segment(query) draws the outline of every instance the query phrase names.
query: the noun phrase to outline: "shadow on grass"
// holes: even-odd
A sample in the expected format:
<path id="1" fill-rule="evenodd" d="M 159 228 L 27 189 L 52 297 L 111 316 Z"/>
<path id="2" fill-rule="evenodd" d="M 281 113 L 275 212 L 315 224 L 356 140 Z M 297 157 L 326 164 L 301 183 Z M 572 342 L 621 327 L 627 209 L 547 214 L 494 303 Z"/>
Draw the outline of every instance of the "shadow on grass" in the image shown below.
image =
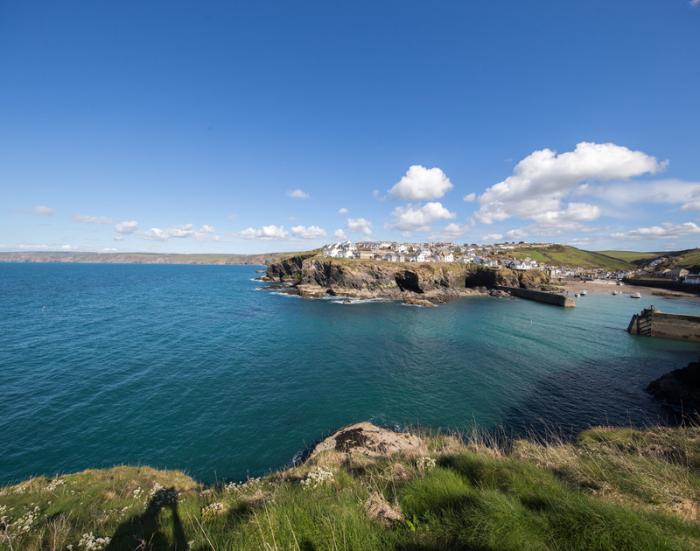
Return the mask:
<path id="1" fill-rule="evenodd" d="M 178 513 L 177 494 L 174 488 L 158 490 L 151 498 L 144 513 L 132 516 L 120 525 L 113 535 L 105 551 L 124 551 L 128 550 L 151 551 L 186 551 L 188 547 L 183 527 Z M 163 531 L 159 522 L 160 511 L 164 509 L 169 509 L 171 513 L 173 541 L 171 541 Z"/>

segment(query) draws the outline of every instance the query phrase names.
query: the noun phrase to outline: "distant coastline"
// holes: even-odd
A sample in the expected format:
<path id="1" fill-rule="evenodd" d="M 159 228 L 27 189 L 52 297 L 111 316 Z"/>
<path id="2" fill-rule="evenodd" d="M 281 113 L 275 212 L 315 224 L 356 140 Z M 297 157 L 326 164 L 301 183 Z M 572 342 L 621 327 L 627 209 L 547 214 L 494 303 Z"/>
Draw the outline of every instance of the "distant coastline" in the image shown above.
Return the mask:
<path id="1" fill-rule="evenodd" d="M 292 253 L 240 254 L 197 254 L 117 252 L 111 253 L 58 251 L 54 252 L 0 252 L 0 263 L 81 263 L 104 264 L 141 264 L 230 265 L 263 265 L 269 262 L 273 262 Z"/>

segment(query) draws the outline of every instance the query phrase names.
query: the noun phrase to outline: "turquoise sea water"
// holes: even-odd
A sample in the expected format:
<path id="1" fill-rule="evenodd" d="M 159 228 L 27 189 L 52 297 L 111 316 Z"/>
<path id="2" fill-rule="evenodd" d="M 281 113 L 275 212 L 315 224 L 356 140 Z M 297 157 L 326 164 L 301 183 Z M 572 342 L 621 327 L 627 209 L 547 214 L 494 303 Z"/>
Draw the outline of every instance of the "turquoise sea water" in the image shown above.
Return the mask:
<path id="1" fill-rule="evenodd" d="M 700 346 L 671 341 L 633 337 L 624 332 L 631 314 L 652 303 L 664 311 L 700 314 L 699 302 L 644 297 L 641 301 L 622 296 L 592 295 L 578 299 L 578 308 L 569 310 L 516 299 L 469 298 L 431 309 L 384 303 L 346 305 L 281 296 L 258 290 L 254 266 L 215 266 L 0 264 L 0 483 L 32 476 L 126 463 L 183 469 L 200 480 L 237 479 L 281 467 L 303 448 L 342 424 L 368 419 L 387 424 L 417 424 L 436 428 L 465 429 L 475 422 L 487 428 L 501 427 L 512 435 L 546 426 L 568 432 L 601 423 L 621 424 L 665 421 L 669 412 L 642 390 L 651 379 L 698 358 Z"/>

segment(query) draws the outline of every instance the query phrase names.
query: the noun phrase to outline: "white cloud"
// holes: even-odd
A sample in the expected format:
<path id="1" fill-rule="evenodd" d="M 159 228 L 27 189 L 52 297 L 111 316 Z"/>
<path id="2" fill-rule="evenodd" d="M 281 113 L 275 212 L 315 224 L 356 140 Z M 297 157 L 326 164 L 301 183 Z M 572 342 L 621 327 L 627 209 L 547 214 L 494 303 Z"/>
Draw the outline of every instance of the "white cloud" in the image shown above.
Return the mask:
<path id="1" fill-rule="evenodd" d="M 528 230 L 524 228 L 520 228 L 516 229 L 510 230 L 506 232 L 506 237 L 513 240 L 520 240 L 528 236 L 529 234 Z"/>
<path id="2" fill-rule="evenodd" d="M 642 239 L 662 239 L 677 238 L 691 235 L 700 234 L 700 226 L 692 222 L 688 222 L 677 224 L 668 222 L 655 226 L 643 227 L 626 232 L 613 233 L 611 237 L 619 238 Z"/>
<path id="3" fill-rule="evenodd" d="M 347 236 L 343 230 L 341 229 L 336 229 L 334 233 L 334 237 L 337 239 L 342 241 L 347 240 Z"/>
<path id="4" fill-rule="evenodd" d="M 621 182 L 598 185 L 584 184 L 578 187 L 577 194 L 583 196 L 591 196 L 599 198 L 614 204 L 624 206 L 631 203 L 647 203 L 676 204 L 681 205 L 682 210 L 700 210 L 700 183 L 673 179 L 665 179 L 646 182 Z"/>
<path id="5" fill-rule="evenodd" d="M 487 234 L 482 237 L 483 242 L 495 242 L 499 241 L 503 239 L 503 235 L 498 233 L 494 233 L 490 234 Z"/>
<path id="6" fill-rule="evenodd" d="M 473 192 L 464 196 L 463 199 L 466 202 L 475 202 L 477 199 L 477 194 Z"/>
<path id="7" fill-rule="evenodd" d="M 326 236 L 326 232 L 323 228 L 314 225 L 306 227 L 302 225 L 298 225 L 291 228 L 291 232 L 294 236 L 299 237 L 305 239 L 314 239 Z"/>
<path id="8" fill-rule="evenodd" d="M 449 191 L 453 186 L 449 179 L 441 169 L 436 167 L 429 169 L 420 165 L 412 165 L 401 179 L 389 190 L 389 194 L 396 198 L 419 201 L 439 198 Z"/>
<path id="9" fill-rule="evenodd" d="M 269 240 L 278 239 L 286 239 L 290 233 L 282 226 L 272 225 L 266 225 L 258 228 L 249 227 L 239 233 L 240 237 L 247 239 Z"/>
<path id="10" fill-rule="evenodd" d="M 692 6 L 700 6 L 700 0 L 690 0 L 691 7 Z"/>
<path id="11" fill-rule="evenodd" d="M 371 222 L 363 218 L 349 218 L 347 221 L 347 226 L 349 230 L 354 232 L 361 233 L 368 235 L 372 235 Z"/>
<path id="12" fill-rule="evenodd" d="M 439 202 L 430 202 L 420 207 L 416 207 L 410 204 L 402 207 L 398 207 L 393 210 L 392 216 L 392 220 L 388 225 L 389 228 L 406 232 L 415 231 L 429 231 L 431 223 L 438 220 L 452 219 L 456 215 L 452 213 Z"/>
<path id="13" fill-rule="evenodd" d="M 47 206 L 43 205 L 38 205 L 32 208 L 32 210 L 34 214 L 45 216 L 50 216 L 54 214 L 54 210 L 51 208 Z"/>
<path id="14" fill-rule="evenodd" d="M 451 240 L 456 239 L 462 236 L 469 228 L 471 227 L 467 224 L 450 223 L 444 227 L 441 231 L 431 236 L 431 238 L 443 240 Z"/>
<path id="15" fill-rule="evenodd" d="M 306 199 L 310 197 L 310 195 L 306 192 L 301 189 L 296 188 L 298 189 L 291 190 L 287 192 L 287 195 L 292 198 L 297 199 Z"/>
<path id="16" fill-rule="evenodd" d="M 488 224 L 515 216 L 553 224 L 595 219 L 601 214 L 597 206 L 583 203 L 570 203 L 564 207 L 563 200 L 581 184 L 590 181 L 626 180 L 633 177 L 657 172 L 663 169 L 667 163 L 658 161 L 652 156 L 611 143 L 602 144 L 583 142 L 577 145 L 574 151 L 559 154 L 549 149 L 535 151 L 517 164 L 511 176 L 487 189 L 479 198 L 480 207 L 475 216 L 476 220 Z"/>
<path id="17" fill-rule="evenodd" d="M 347 214 L 349 212 L 347 208 L 343 207 L 338 210 L 338 213 L 342 215 Z"/>
<path id="18" fill-rule="evenodd" d="M 120 222 L 115 225 L 115 232 L 120 236 L 122 236 L 134 233 L 138 228 L 138 222 L 134 220 L 130 220 L 128 221 L 124 221 Z"/>
<path id="19" fill-rule="evenodd" d="M 164 229 L 153 227 L 142 234 L 145 239 L 160 241 L 165 241 L 174 238 L 182 239 L 183 238 L 193 238 L 200 241 L 207 240 L 213 240 L 218 241 L 219 237 L 213 234 L 216 232 L 214 227 L 206 224 L 197 229 L 191 223 L 178 226 L 174 226 Z"/>
<path id="20" fill-rule="evenodd" d="M 102 249 L 101 252 L 105 253 L 109 253 L 118 252 L 118 249 L 116 248 L 107 247 Z"/>
<path id="21" fill-rule="evenodd" d="M 85 223 L 97 224 L 108 225 L 113 223 L 112 219 L 107 217 L 103 217 L 88 215 L 75 215 L 74 220 L 78 222 Z"/>

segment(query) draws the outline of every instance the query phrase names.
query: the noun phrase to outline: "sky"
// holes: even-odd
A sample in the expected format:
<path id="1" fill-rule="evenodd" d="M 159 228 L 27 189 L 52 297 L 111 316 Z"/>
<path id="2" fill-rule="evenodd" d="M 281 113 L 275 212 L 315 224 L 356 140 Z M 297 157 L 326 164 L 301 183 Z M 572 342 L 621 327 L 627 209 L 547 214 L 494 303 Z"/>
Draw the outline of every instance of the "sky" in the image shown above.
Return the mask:
<path id="1" fill-rule="evenodd" d="M 293 2 L 0 1 L 0 250 L 46 250 L 252 253 L 309 249 L 341 239 L 463 242 L 538 241 L 568 243 L 585 249 L 669 250 L 700 246 L 700 0 L 533 0 Z"/>

